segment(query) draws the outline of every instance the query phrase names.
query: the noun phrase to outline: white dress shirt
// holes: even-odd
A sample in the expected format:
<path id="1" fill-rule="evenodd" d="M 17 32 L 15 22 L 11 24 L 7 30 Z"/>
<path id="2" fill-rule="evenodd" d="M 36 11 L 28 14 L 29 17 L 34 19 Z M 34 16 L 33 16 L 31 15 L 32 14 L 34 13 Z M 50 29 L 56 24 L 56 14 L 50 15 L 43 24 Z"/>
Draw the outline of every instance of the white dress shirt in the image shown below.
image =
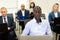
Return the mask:
<path id="1" fill-rule="evenodd" d="M 21 10 L 22 12 L 22 16 L 25 16 L 25 10 Z"/>
<path id="2" fill-rule="evenodd" d="M 58 13 L 57 12 L 53 14 L 55 14 L 55 17 L 58 17 Z"/>
<path id="3" fill-rule="evenodd" d="M 23 31 L 22 35 L 25 36 L 23 35 L 28 35 L 29 34 L 31 36 L 35 36 L 44 35 L 48 35 L 52 36 L 51 28 L 50 27 L 49 22 L 43 19 L 42 18 L 42 22 L 41 23 L 37 23 L 34 17 L 32 20 L 27 23 L 24 30 Z"/>
<path id="4" fill-rule="evenodd" d="M 4 18 L 6 18 L 6 22 L 8 23 L 7 16 L 6 17 L 2 17 L 3 21 L 3 23 L 5 23 Z"/>

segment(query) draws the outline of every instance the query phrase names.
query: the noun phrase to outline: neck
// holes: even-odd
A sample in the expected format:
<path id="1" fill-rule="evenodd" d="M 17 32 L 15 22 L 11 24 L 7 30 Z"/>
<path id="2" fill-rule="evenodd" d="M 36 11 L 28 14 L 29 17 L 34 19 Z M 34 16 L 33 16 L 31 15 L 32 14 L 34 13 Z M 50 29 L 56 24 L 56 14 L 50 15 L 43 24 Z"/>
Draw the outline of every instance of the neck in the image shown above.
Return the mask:
<path id="1" fill-rule="evenodd" d="M 57 12 L 59 11 L 52 11 L 56 13 Z"/>
<path id="2" fill-rule="evenodd" d="M 22 9 L 23 12 L 25 9 Z"/>
<path id="3" fill-rule="evenodd" d="M 42 22 L 41 19 L 40 17 L 40 19 L 36 19 L 37 23 Z"/>

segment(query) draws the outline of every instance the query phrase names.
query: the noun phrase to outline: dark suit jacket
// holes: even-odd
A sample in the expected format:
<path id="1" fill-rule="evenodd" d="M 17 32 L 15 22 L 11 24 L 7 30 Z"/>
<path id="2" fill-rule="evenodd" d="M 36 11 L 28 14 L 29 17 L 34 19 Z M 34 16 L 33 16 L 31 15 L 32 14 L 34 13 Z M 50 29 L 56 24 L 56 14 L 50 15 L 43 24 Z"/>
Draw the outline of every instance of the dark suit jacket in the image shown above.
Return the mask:
<path id="1" fill-rule="evenodd" d="M 8 16 L 7 17 L 8 23 L 7 24 L 9 28 L 10 26 L 11 30 L 14 30 L 15 26 L 15 24 L 13 20 L 14 19 Z M 0 18 L 0 23 L 3 23 L 3 20 L 1 15 Z"/>
<path id="2" fill-rule="evenodd" d="M 20 17 L 22 17 L 22 11 L 20 9 L 17 13 L 18 20 Z M 29 18 L 29 10 L 25 10 L 25 16 L 23 16 Z"/>
<path id="3" fill-rule="evenodd" d="M 55 17 L 54 12 L 50 12 L 48 17 L 51 27 L 51 28 L 54 32 L 55 27 L 54 26 L 54 19 Z M 60 17 L 60 12 L 58 12 L 58 17 Z"/>

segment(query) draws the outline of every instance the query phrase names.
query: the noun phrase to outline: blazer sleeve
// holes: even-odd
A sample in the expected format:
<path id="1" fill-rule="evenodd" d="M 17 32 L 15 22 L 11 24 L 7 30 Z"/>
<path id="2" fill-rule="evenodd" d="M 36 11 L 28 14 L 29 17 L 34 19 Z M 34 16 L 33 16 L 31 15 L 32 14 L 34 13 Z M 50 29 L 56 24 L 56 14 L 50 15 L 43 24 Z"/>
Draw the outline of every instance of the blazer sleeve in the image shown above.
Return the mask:
<path id="1" fill-rule="evenodd" d="M 52 14 L 50 12 L 48 18 L 50 24 L 54 24 L 54 22 L 52 18 Z"/>
<path id="2" fill-rule="evenodd" d="M 10 25 L 11 30 L 14 30 L 16 27 L 15 23 L 12 17 L 10 20 L 11 24 Z"/>
<path id="3" fill-rule="evenodd" d="M 28 14 L 27 16 L 29 17 L 29 10 L 28 11 L 27 10 Z"/>

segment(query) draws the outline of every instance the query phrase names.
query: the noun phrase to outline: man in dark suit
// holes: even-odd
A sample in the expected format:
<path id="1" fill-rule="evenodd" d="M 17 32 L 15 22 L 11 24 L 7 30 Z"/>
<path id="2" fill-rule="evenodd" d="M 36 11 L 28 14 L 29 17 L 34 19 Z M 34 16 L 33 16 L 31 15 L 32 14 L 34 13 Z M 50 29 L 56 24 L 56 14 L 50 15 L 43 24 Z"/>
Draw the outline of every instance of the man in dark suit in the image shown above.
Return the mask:
<path id="1" fill-rule="evenodd" d="M 2 6 L 1 11 L 2 16 L 0 16 L 0 23 L 7 23 L 8 27 L 8 29 L 7 27 L 8 31 L 7 35 L 8 33 L 8 38 L 5 39 L 9 40 L 15 40 L 13 39 L 15 35 L 14 31 L 15 25 L 13 20 L 14 19 L 8 16 L 7 15 L 7 10 L 4 6 L 3 8 Z M 2 40 L 5 40 L 3 37 Z"/>
<path id="2" fill-rule="evenodd" d="M 56 29 L 54 25 L 54 19 L 60 17 L 60 12 L 58 11 L 59 9 L 59 4 L 57 3 L 56 2 L 53 6 L 53 11 L 49 13 L 49 14 L 48 18 L 51 26 L 52 31 L 54 32 L 55 28 Z M 53 32 L 53 34 L 54 34 L 54 33 Z M 54 37 L 55 37 L 55 36 L 54 35 Z"/>
<path id="3" fill-rule="evenodd" d="M 29 19 L 29 10 L 27 10 L 25 9 L 25 5 L 23 3 L 21 6 L 21 11 L 20 9 L 17 13 L 17 16 L 18 20 L 24 20 Z M 22 27 L 22 31 L 23 30 L 25 25 L 24 26 L 24 21 L 19 21 L 19 25 L 23 26 Z"/>

